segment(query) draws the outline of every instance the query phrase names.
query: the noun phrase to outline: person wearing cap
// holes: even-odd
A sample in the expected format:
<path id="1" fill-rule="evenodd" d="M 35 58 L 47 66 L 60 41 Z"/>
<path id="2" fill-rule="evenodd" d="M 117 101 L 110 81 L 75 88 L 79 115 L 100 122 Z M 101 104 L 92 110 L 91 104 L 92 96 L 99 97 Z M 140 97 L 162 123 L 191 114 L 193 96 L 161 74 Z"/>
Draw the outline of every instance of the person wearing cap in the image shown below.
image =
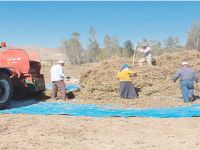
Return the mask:
<path id="1" fill-rule="evenodd" d="M 50 71 L 51 75 L 51 79 L 53 87 L 52 94 L 52 98 L 56 100 L 57 98 L 58 100 L 57 96 L 57 93 L 58 89 L 61 90 L 62 98 L 64 100 L 66 100 L 66 89 L 64 81 L 65 76 L 64 72 L 63 67 L 65 63 L 63 60 L 59 60 L 56 65 L 54 65 L 52 66 Z"/>
<path id="2" fill-rule="evenodd" d="M 181 88 L 182 94 L 182 95 L 184 102 L 192 102 L 194 99 L 194 80 L 197 83 L 199 83 L 199 79 L 195 71 L 192 67 L 189 66 L 188 62 L 182 62 L 182 67 L 176 71 L 176 72 L 173 76 L 173 80 L 175 83 L 178 78 L 180 81 Z"/>
<path id="3" fill-rule="evenodd" d="M 152 65 L 152 60 L 151 47 L 147 45 L 143 45 L 145 46 L 142 46 L 142 48 L 140 48 L 137 50 L 143 53 L 143 58 L 139 60 L 139 66 L 142 66 L 145 61 L 147 61 L 147 62 L 151 67 Z"/>
<path id="4" fill-rule="evenodd" d="M 131 70 L 130 71 L 130 66 L 127 64 L 123 64 L 120 69 L 120 70 L 117 74 L 117 78 L 120 82 L 120 97 L 126 99 L 133 99 L 138 97 L 136 90 L 132 82 L 132 77 L 136 75 L 136 72 Z"/>

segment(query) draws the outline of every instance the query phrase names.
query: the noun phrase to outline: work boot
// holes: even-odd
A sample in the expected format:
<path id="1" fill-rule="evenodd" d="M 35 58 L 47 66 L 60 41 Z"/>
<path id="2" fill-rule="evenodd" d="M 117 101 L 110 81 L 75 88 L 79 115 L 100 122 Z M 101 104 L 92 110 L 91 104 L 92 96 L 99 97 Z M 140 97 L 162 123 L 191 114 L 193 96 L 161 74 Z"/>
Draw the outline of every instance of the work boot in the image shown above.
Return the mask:
<path id="1" fill-rule="evenodd" d="M 193 96 L 190 96 L 189 99 L 190 102 L 193 102 L 194 100 Z"/>

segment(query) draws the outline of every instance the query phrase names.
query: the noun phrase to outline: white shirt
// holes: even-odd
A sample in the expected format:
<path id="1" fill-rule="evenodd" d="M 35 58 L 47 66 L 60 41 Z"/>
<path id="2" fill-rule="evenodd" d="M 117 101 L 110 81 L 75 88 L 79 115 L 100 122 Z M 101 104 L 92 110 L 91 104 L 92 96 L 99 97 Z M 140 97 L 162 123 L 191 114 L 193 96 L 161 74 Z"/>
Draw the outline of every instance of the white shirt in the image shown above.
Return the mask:
<path id="1" fill-rule="evenodd" d="M 139 49 L 139 51 L 143 53 L 143 57 L 146 58 L 151 57 L 151 48 L 149 46 L 144 49 Z"/>
<path id="2" fill-rule="evenodd" d="M 52 66 L 50 71 L 51 75 L 51 81 L 57 81 L 64 80 L 65 77 L 63 67 L 61 65 L 57 64 L 58 65 L 54 65 Z"/>
<path id="3" fill-rule="evenodd" d="M 151 51 L 151 48 L 149 46 L 144 49 L 140 48 L 141 49 L 137 49 L 141 52 L 146 53 Z"/>

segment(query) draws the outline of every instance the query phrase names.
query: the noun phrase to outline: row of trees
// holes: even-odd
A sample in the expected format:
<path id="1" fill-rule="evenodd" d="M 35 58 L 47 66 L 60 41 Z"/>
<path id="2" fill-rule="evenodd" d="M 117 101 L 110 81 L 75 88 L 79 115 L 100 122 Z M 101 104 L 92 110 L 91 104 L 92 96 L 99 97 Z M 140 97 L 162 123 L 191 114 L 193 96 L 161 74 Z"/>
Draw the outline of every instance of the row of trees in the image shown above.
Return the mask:
<path id="1" fill-rule="evenodd" d="M 200 21 L 195 21 L 192 25 L 192 26 L 188 33 L 187 34 L 187 40 L 186 47 L 190 49 L 196 49 L 200 51 Z"/>
<path id="2" fill-rule="evenodd" d="M 77 32 L 73 32 L 70 39 L 64 40 L 63 45 L 63 49 L 71 64 L 80 64 L 90 62 L 97 62 L 101 60 L 109 58 L 113 56 L 127 57 L 131 57 L 134 51 L 136 45 L 130 40 L 126 40 L 123 45 L 124 46 L 120 46 L 118 37 L 116 36 L 105 35 L 103 42 L 103 47 L 100 47 L 100 46 L 97 40 L 97 37 L 95 28 L 91 27 L 89 29 L 88 44 L 87 48 L 83 50 L 80 40 L 80 34 Z M 143 46 L 141 45 L 147 44 L 151 46 L 155 53 L 159 54 L 165 51 L 172 51 L 183 48 L 180 45 L 178 37 L 174 37 L 170 36 L 169 38 L 164 40 L 162 45 L 160 41 L 155 40 L 151 40 L 143 39 L 139 42 L 137 44 L 138 47 Z M 196 49 L 200 50 L 200 23 L 198 22 L 194 22 L 188 34 L 186 47 L 190 49 Z"/>

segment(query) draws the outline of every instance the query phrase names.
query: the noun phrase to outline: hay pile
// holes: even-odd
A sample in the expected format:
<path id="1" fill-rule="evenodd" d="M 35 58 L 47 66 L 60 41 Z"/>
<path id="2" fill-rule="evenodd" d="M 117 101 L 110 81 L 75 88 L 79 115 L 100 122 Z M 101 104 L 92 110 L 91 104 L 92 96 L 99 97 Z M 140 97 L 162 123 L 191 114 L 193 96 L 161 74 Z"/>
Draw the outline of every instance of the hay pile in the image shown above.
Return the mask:
<path id="1" fill-rule="evenodd" d="M 156 58 L 157 64 L 156 66 L 151 67 L 147 65 L 140 67 L 136 65 L 133 69 L 137 71 L 138 76 L 133 79 L 133 83 L 139 88 L 140 88 L 141 92 L 139 93 L 140 97 L 180 97 L 181 95 L 179 84 L 179 82 L 174 84 L 172 80 L 172 76 L 180 65 L 181 61 L 187 61 L 200 73 L 200 53 L 194 49 L 189 51 L 185 51 L 173 53 L 167 53 Z M 81 82 L 82 90 L 77 96 L 82 99 L 99 100 L 115 100 L 119 99 L 119 82 L 116 78 L 116 75 L 120 67 L 123 63 L 127 63 L 131 64 L 131 59 L 123 58 L 112 58 L 114 59 L 107 60 L 100 63 L 87 70 L 86 72 L 82 74 L 81 78 Z"/>

